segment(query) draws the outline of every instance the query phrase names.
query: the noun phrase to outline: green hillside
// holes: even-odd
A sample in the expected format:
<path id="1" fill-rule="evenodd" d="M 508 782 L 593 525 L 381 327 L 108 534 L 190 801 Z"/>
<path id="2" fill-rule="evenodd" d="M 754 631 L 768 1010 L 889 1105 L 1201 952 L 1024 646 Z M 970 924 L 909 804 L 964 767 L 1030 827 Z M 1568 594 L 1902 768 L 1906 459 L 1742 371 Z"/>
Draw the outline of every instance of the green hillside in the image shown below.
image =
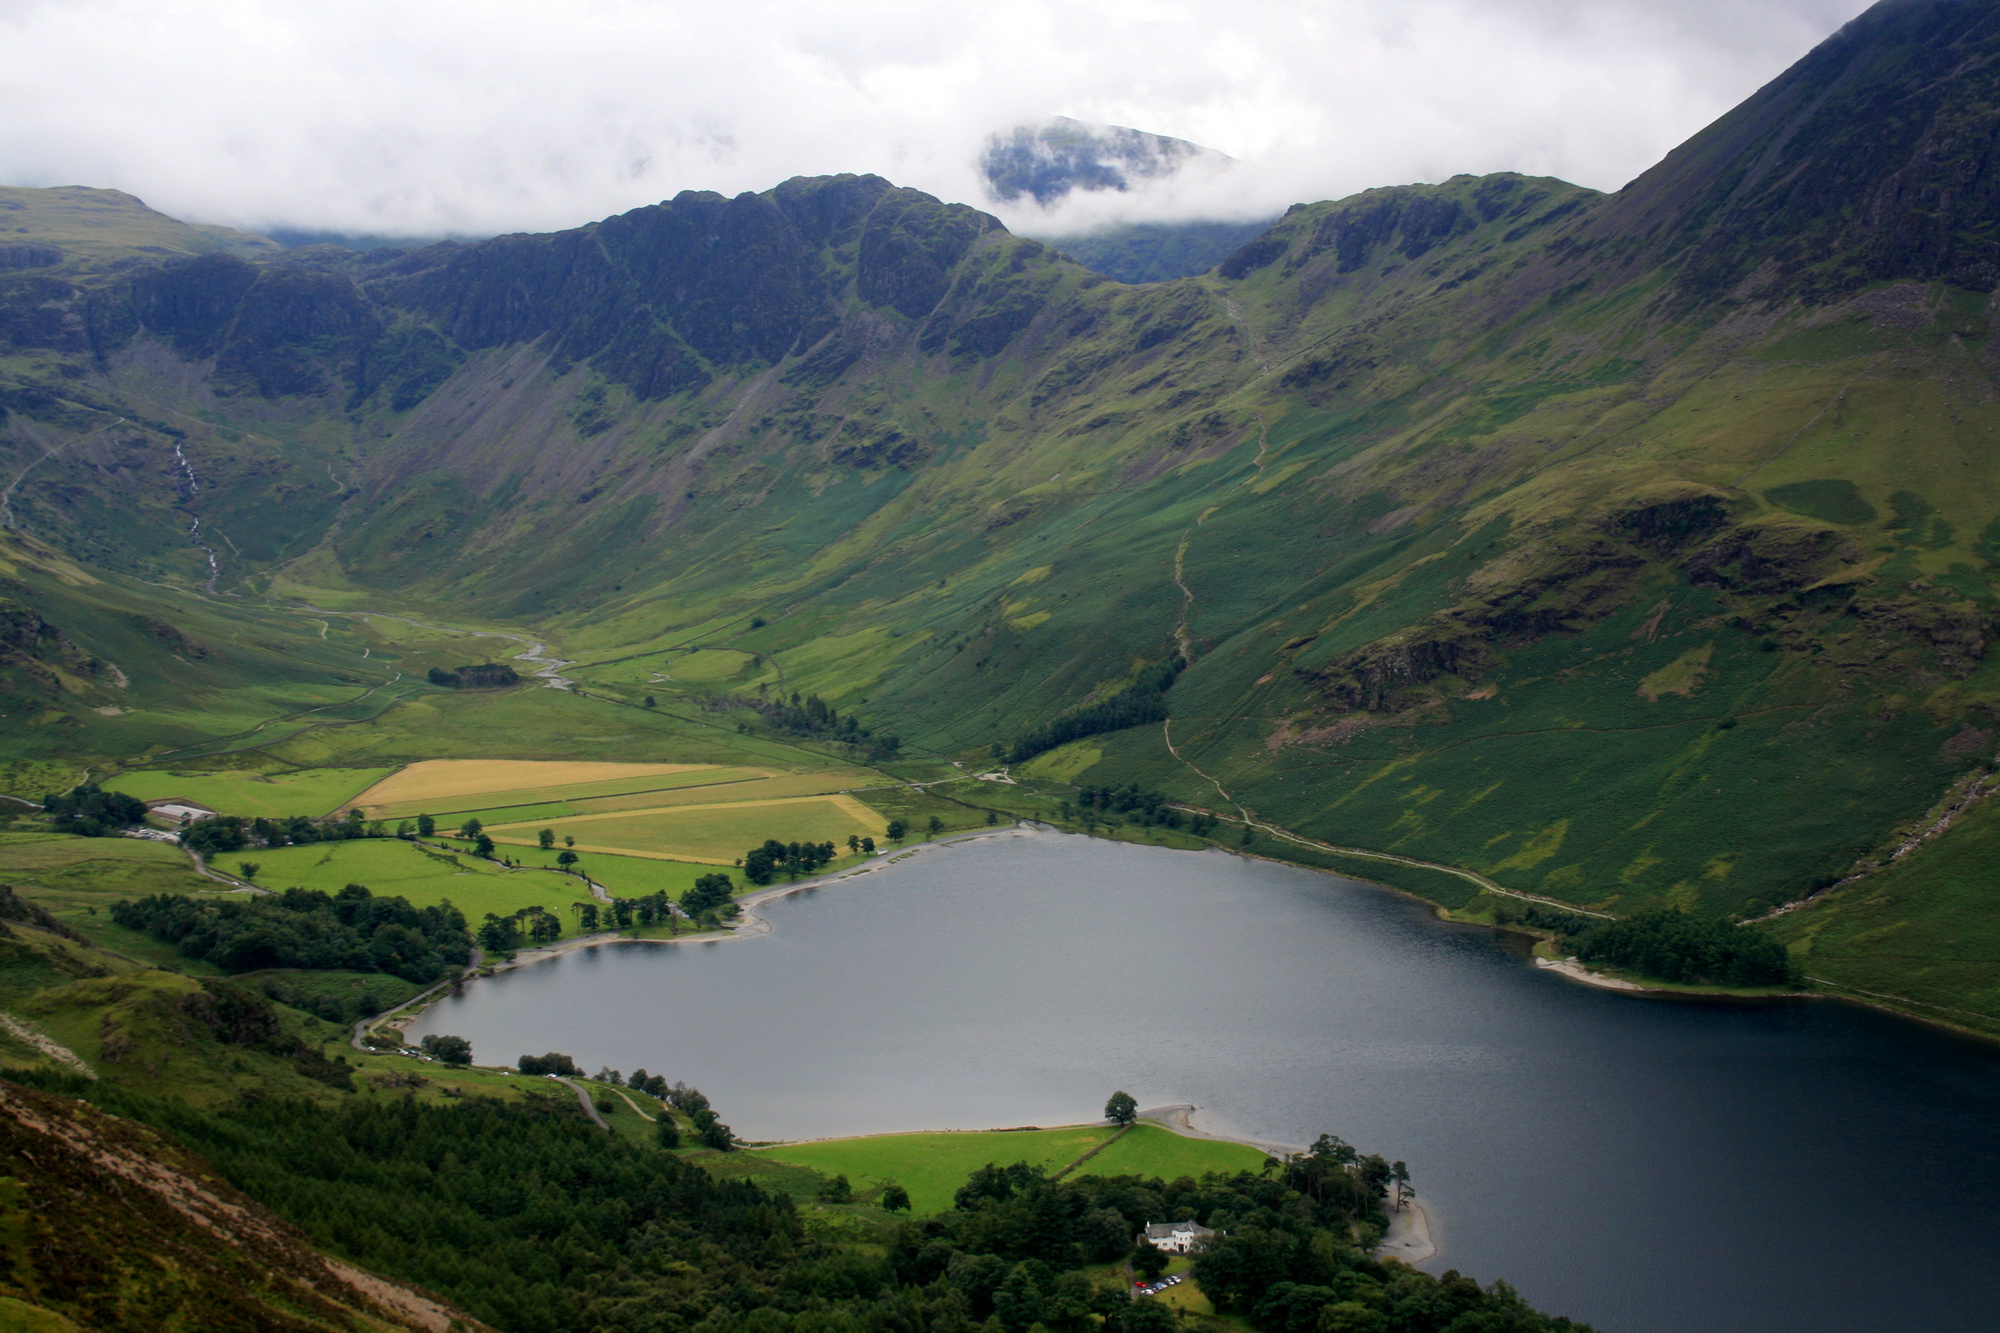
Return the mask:
<path id="1" fill-rule="evenodd" d="M 732 199 L 699 191 L 571 231 L 360 257 L 154 256 L 127 269 L 0 274 L 0 518 L 12 532 L 0 666 L 11 677 L 9 755 L 115 767 L 354 768 L 445 755 L 552 757 L 591 753 L 589 736 L 633 757 L 753 762 L 757 744 L 950 776 L 1059 723 L 1064 736 L 1140 719 L 1043 760 L 1046 804 L 1078 785 L 1130 784 L 1322 842 L 1463 868 L 1508 891 L 1620 915 L 1664 906 L 1745 918 L 1812 895 L 1886 847 L 1995 753 L 2000 461 L 1991 299 L 2000 271 L 1993 164 L 1967 126 L 1990 123 L 2000 19 L 1978 4 L 1882 4 L 1617 195 L 1521 175 L 1467 176 L 1297 207 L 1206 275 L 1133 287 L 1108 281 L 977 212 L 864 176 L 799 179 Z M 2000 910 L 1979 876 L 1925 865 L 1981 856 L 1968 819 L 1898 863 L 1909 956 L 1854 918 L 1848 889 L 1782 919 L 1824 978 L 1904 1002 L 1941 1005 L 1926 959 Z M 475 632 L 524 634 L 552 645 L 578 689 L 449 696 L 421 678 L 495 653 Z M 1976 948 L 1946 988 L 1974 1026 L 1997 1021 L 1993 967 Z M 1474 910 L 1472 884 L 1375 863 L 1384 878 Z"/>

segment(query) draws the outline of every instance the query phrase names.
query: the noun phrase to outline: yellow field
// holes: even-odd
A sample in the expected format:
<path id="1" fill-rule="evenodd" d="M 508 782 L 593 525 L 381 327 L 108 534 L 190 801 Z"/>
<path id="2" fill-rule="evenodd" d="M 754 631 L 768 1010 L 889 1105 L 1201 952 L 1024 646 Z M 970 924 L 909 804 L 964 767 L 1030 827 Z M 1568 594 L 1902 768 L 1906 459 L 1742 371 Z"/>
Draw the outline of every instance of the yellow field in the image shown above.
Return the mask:
<path id="1" fill-rule="evenodd" d="M 579 815 L 587 815 L 688 805 L 726 804 L 833 793 L 867 784 L 866 776 L 852 771 L 768 776 L 682 787 L 673 790 L 641 792 L 569 801 Z"/>
<path id="2" fill-rule="evenodd" d="M 687 775 L 703 775 L 686 779 L 699 782 L 710 774 L 764 775 L 768 769 L 725 769 L 714 764 L 637 764 L 565 761 L 434 760 L 412 764 L 369 787 L 353 800 L 371 817 L 390 818 L 418 812 L 419 807 L 444 807 L 449 803 L 459 809 L 525 804 L 582 796 L 618 794 L 645 783 Z"/>
<path id="3" fill-rule="evenodd" d="M 850 834 L 882 838 L 886 823 L 879 814 L 849 795 L 829 795 L 658 808 L 633 812 L 611 812 L 491 827 L 486 831 L 496 842 L 511 845 L 534 845 L 539 828 L 551 828 L 558 838 L 575 837 L 577 850 L 728 865 L 763 840 L 833 842 L 842 847 Z"/>
<path id="4" fill-rule="evenodd" d="M 749 783 L 769 774 L 772 770 L 717 767 L 666 775 L 633 777 L 572 784 L 559 784 L 441 798 L 397 802 L 372 808 L 371 818 L 403 818 L 425 811 L 440 815 L 631 795 L 639 798 L 628 808 L 645 808 L 657 803 L 661 794 L 683 788 L 699 788 L 703 791 L 734 791 L 733 783 Z"/>

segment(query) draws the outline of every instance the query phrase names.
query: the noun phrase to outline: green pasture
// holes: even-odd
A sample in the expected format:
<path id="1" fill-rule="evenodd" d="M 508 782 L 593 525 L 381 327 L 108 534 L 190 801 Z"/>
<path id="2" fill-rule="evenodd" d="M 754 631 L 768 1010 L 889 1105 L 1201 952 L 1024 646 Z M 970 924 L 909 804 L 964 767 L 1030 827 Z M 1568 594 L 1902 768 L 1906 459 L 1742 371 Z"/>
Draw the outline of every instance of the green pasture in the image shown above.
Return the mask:
<path id="1" fill-rule="evenodd" d="M 883 824 L 856 813 L 857 802 L 851 797 L 780 799 L 751 805 L 674 807 L 604 817 L 555 820 L 547 824 L 559 838 L 574 837 L 579 851 L 635 853 L 704 860 L 727 865 L 766 839 L 844 843 L 850 834 L 883 838 Z M 493 839 L 510 847 L 534 843 L 539 830 L 531 823 L 486 830 Z"/>
<path id="2" fill-rule="evenodd" d="M 537 903 L 569 924 L 569 903 L 591 900 L 588 890 L 575 878 L 540 869 L 509 870 L 467 855 L 434 852 L 399 839 L 361 839 L 231 854 L 218 859 L 222 866 L 233 871 L 238 860 L 254 861 L 261 866 L 255 882 L 272 889 L 301 887 L 336 893 L 348 883 L 363 884 L 379 896 L 402 896 L 416 906 L 435 905 L 447 899 L 475 923 L 487 912 L 507 915 Z"/>
<path id="3" fill-rule="evenodd" d="M 987 827 L 987 807 L 1005 810 L 1004 795 L 1008 790 L 1001 785 L 968 780 L 945 783 L 933 788 L 919 789 L 903 784 L 879 787 L 856 793 L 854 797 L 880 814 L 884 820 L 901 819 L 910 831 L 908 842 L 927 840 L 928 820 L 934 816 L 940 819 L 947 834 Z M 1012 822 L 1003 814 L 1002 822 Z"/>
<path id="4" fill-rule="evenodd" d="M 73 896 L 79 901 L 109 901 L 153 893 L 213 891 L 220 886 L 195 874 L 187 855 L 176 844 L 131 838 L 87 838 L 47 831 L 0 831 L 0 882 L 38 890 L 37 900 L 48 902 L 51 896 Z"/>
<path id="5" fill-rule="evenodd" d="M 1055 1173 L 1101 1144 L 1115 1131 L 1106 1126 L 1078 1126 L 1055 1129 L 914 1133 L 809 1142 L 756 1150 L 759 1156 L 811 1168 L 829 1176 L 845 1174 L 857 1188 L 876 1188 L 892 1179 L 909 1191 L 915 1213 L 927 1214 L 951 1207 L 954 1193 L 976 1169 L 989 1163 L 1010 1164 L 1021 1161 Z"/>
<path id="6" fill-rule="evenodd" d="M 456 811 L 446 814 L 430 811 L 438 818 L 440 830 L 454 829 L 463 825 L 468 819 L 477 818 L 484 825 L 494 826 L 525 821 L 554 819 L 576 813 L 573 807 L 560 801 L 502 808 Z M 407 822 L 411 818 L 406 816 L 396 822 Z"/>
<path id="7" fill-rule="evenodd" d="M 353 769 L 327 768 L 275 774 L 236 770 L 213 771 L 135 770 L 105 781 L 104 787 L 150 801 L 179 797 L 227 814 L 249 817 L 321 816 L 329 814 L 390 772 L 379 768 Z"/>
<path id="8" fill-rule="evenodd" d="M 1115 1131 L 1107 1126 L 1075 1126 L 1051 1129 L 915 1133 L 802 1143 L 757 1150 L 760 1157 L 811 1168 L 828 1176 L 845 1173 L 859 1190 L 894 1180 L 908 1190 L 917 1214 L 944 1210 L 973 1171 L 986 1164 L 1025 1162 L 1055 1175 L 1112 1139 Z M 1266 1155 L 1247 1145 L 1183 1137 L 1161 1127 L 1140 1123 L 1076 1168 L 1077 1174 L 1154 1176 L 1163 1179 L 1260 1169 Z"/>
<path id="9" fill-rule="evenodd" d="M 1134 1175 L 1171 1181 L 1182 1176 L 1198 1178 L 1209 1172 L 1260 1171 L 1267 1157 L 1263 1151 L 1240 1143 L 1186 1137 L 1155 1125 L 1140 1122 L 1078 1169 L 1078 1174 L 1105 1176 Z"/>
<path id="10" fill-rule="evenodd" d="M 595 851 L 581 853 L 577 868 L 617 897 L 634 898 L 664 892 L 676 902 L 691 888 L 698 877 L 724 870 L 736 882 L 739 892 L 745 888 L 739 872 L 712 864 L 635 857 Z M 506 854 L 526 866 L 552 870 L 561 846 L 545 852 L 537 846 L 509 846 Z M 466 849 L 468 861 L 470 845 L 458 839 L 447 839 L 450 846 Z"/>
<path id="11" fill-rule="evenodd" d="M 831 793 L 879 786 L 888 780 L 857 770 L 827 772 L 718 778 L 699 785 L 686 785 L 670 790 L 651 791 L 573 801 L 577 814 L 592 814 L 687 805 L 720 804 Z"/>

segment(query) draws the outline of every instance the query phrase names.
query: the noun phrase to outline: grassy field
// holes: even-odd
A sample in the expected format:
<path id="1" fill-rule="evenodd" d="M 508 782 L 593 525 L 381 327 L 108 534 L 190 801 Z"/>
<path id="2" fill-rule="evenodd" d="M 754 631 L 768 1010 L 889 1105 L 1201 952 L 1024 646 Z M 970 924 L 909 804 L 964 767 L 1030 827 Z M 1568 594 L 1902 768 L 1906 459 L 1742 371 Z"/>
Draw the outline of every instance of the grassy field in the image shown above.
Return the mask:
<path id="1" fill-rule="evenodd" d="M 46 891 L 37 895 L 38 901 L 47 901 L 47 894 L 69 895 L 95 902 L 162 892 L 188 892 L 212 890 L 218 886 L 194 873 L 188 858 L 176 845 L 148 840 L 117 838 L 85 838 L 51 832 L 15 832 L 0 832 L 0 883 Z"/>
<path id="2" fill-rule="evenodd" d="M 569 802 L 580 815 L 683 805 L 730 803 L 829 793 L 873 786 L 853 770 L 731 778 L 717 777 L 701 784 L 671 789 L 575 800 Z"/>
<path id="3" fill-rule="evenodd" d="M 1104 1176 L 1137 1175 L 1172 1180 L 1182 1176 L 1198 1177 L 1208 1172 L 1260 1171 L 1267 1155 L 1260 1150 L 1243 1144 L 1185 1137 L 1162 1127 L 1141 1123 L 1078 1169 L 1080 1174 Z"/>
<path id="4" fill-rule="evenodd" d="M 587 851 L 576 867 L 617 897 L 633 898 L 663 892 L 676 902 L 691 888 L 698 877 L 717 872 L 717 865 Z M 544 851 L 535 845 L 517 846 L 509 845 L 508 855 L 529 867 L 553 868 L 560 848 Z M 454 838 L 444 840 L 448 845 L 470 851 L 470 844 Z M 730 873 L 741 890 L 740 874 Z"/>
<path id="5" fill-rule="evenodd" d="M 857 1188 L 873 1188 L 893 1179 L 909 1190 L 915 1212 L 922 1214 L 950 1207 L 955 1190 L 981 1165 L 1026 1162 L 1057 1173 L 1111 1139 L 1114 1131 L 1106 1126 L 1078 1126 L 1052 1129 L 900 1134 L 795 1144 L 757 1150 L 760 1157 L 811 1168 L 827 1175 L 846 1174 Z M 1265 1154 L 1246 1145 L 1186 1138 L 1158 1126 L 1140 1124 L 1077 1168 L 1078 1174 L 1156 1176 L 1164 1179 L 1261 1168 Z"/>
<path id="6" fill-rule="evenodd" d="M 551 827 L 558 837 L 575 837 L 578 850 L 697 861 L 728 865 L 754 845 L 772 837 L 782 841 L 829 841 L 842 845 L 849 835 L 884 836 L 884 820 L 851 796 L 827 796 L 720 805 L 674 807 L 502 826 L 487 830 L 494 840 L 509 846 L 532 845 L 540 827 Z"/>
<path id="7" fill-rule="evenodd" d="M 913 1133 L 804 1143 L 757 1150 L 761 1157 L 813 1168 L 829 1176 L 845 1173 L 857 1188 L 876 1187 L 892 1179 L 909 1190 L 915 1212 L 930 1213 L 950 1207 L 954 1193 L 974 1170 L 986 1164 L 1024 1162 L 1056 1172 L 1107 1140 L 1114 1131 L 1102 1125 L 1013 1131 Z"/>
<path id="8" fill-rule="evenodd" d="M 363 884 L 379 895 L 401 896 L 420 907 L 450 899 L 474 924 L 486 913 L 508 914 L 537 903 L 570 924 L 569 903 L 590 900 L 588 890 L 576 878 L 538 869 L 507 870 L 467 855 L 430 854 L 415 844 L 393 839 L 365 839 L 243 853 L 240 858 L 261 864 L 257 882 L 269 888 L 306 887 L 334 893 L 349 883 Z M 232 870 L 238 858 L 231 856 L 221 862 Z"/>
<path id="9" fill-rule="evenodd" d="M 138 770 L 118 775 L 102 784 L 108 789 L 124 792 L 148 801 L 175 798 L 188 800 L 223 813 L 248 817 L 321 816 L 338 809 L 363 790 L 387 776 L 387 769 L 335 769 L 270 774 L 245 771 L 185 772 L 169 770 Z"/>
<path id="10" fill-rule="evenodd" d="M 650 786 L 672 786 L 668 779 L 709 771 L 713 766 L 697 764 L 640 764 L 576 761 L 439 759 L 411 763 L 362 791 L 355 801 L 372 817 L 397 818 L 427 810 L 435 813 L 560 800 L 575 796 L 610 795 Z"/>

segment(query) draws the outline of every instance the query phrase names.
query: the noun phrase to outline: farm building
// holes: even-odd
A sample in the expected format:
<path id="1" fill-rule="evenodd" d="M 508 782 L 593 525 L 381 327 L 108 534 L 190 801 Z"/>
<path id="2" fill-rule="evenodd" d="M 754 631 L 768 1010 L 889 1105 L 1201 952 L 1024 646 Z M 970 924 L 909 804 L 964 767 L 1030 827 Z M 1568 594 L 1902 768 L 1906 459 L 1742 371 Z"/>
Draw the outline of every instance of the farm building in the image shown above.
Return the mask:
<path id="1" fill-rule="evenodd" d="M 148 802 L 148 813 L 183 824 L 213 817 L 216 811 L 180 798 Z"/>
<path id="2" fill-rule="evenodd" d="M 1143 1229 L 1142 1238 L 1161 1251 L 1185 1254 L 1198 1247 L 1214 1235 L 1214 1231 L 1191 1221 L 1182 1221 L 1159 1224 L 1149 1224 Z"/>

